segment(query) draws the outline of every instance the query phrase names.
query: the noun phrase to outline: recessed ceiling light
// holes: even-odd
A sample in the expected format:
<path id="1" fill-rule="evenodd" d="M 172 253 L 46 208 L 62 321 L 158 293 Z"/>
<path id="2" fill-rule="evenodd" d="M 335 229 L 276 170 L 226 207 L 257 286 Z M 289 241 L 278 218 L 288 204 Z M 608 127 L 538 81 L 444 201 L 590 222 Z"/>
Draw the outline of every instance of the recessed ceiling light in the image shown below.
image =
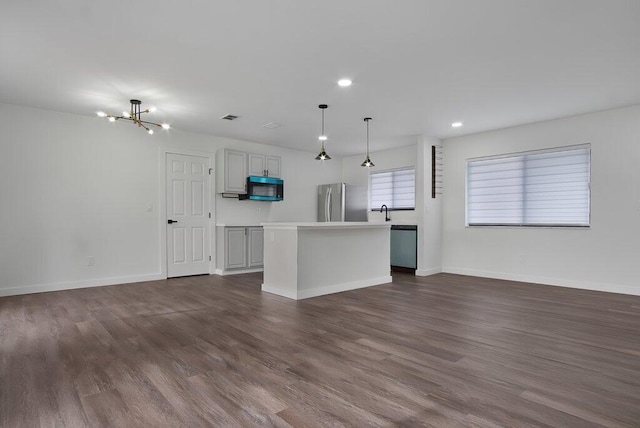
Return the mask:
<path id="1" fill-rule="evenodd" d="M 451 127 L 456 128 L 463 126 L 463 123 L 461 122 L 453 122 L 451 125 Z"/>
<path id="2" fill-rule="evenodd" d="M 342 87 L 347 87 L 351 85 L 352 83 L 352 81 L 348 79 L 342 79 L 338 81 L 338 85 Z"/>

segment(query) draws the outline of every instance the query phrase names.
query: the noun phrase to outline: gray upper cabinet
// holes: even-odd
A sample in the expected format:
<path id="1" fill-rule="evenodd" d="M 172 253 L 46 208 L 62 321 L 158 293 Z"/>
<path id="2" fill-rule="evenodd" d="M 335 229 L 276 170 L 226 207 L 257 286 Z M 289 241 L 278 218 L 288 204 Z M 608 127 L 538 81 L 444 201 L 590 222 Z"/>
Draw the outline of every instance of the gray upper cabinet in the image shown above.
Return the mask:
<path id="1" fill-rule="evenodd" d="M 249 174 L 247 174 L 247 153 L 233 150 L 224 149 L 222 155 L 218 154 L 217 188 L 217 193 L 229 193 L 246 194 L 246 179 Z"/>
<path id="2" fill-rule="evenodd" d="M 277 156 L 265 156 L 265 163 L 267 172 L 267 176 L 277 178 L 281 178 L 281 158 Z"/>
<path id="3" fill-rule="evenodd" d="M 256 176 L 265 176 L 279 178 L 281 177 L 281 158 L 277 156 L 263 155 L 249 153 L 249 175 Z"/>
<path id="4" fill-rule="evenodd" d="M 262 176 L 266 175 L 265 155 L 251 154 L 249 156 L 249 175 L 254 176 Z"/>
<path id="5" fill-rule="evenodd" d="M 221 149 L 217 154 L 216 189 L 216 193 L 247 194 L 246 184 L 248 176 L 265 176 L 277 178 L 281 178 L 281 157 L 277 156 L 255 154 L 229 149 Z"/>

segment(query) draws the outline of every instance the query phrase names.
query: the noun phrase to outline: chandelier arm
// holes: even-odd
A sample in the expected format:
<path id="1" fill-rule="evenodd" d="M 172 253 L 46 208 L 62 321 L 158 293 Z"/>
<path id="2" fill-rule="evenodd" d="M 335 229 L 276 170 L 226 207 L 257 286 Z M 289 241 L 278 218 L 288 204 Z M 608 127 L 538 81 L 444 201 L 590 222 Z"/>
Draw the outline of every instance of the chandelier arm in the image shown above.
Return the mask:
<path id="1" fill-rule="evenodd" d="M 160 127 L 162 127 L 162 125 L 158 123 L 147 121 L 139 120 L 140 123 L 148 124 L 150 125 L 154 125 Z"/>
<path id="2" fill-rule="evenodd" d="M 112 117 L 116 120 L 120 120 L 121 119 L 131 121 L 144 127 L 147 129 L 149 129 L 144 126 L 144 124 L 153 125 L 160 127 L 162 127 L 162 124 L 148 121 L 140 120 L 135 118 L 123 116 L 113 116 L 109 115 L 106 117 Z"/>

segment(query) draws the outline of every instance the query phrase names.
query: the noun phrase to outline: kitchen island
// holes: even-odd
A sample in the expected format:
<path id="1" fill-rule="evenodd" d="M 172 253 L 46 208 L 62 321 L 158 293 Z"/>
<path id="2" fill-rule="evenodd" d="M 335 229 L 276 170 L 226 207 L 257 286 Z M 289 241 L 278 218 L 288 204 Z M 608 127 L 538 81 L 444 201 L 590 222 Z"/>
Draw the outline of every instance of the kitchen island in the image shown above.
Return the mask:
<path id="1" fill-rule="evenodd" d="M 392 282 L 390 274 L 390 225 L 383 223 L 355 222 L 291 222 L 289 223 L 262 223 L 264 231 L 264 272 L 262 290 L 271 293 L 297 300 Z"/>

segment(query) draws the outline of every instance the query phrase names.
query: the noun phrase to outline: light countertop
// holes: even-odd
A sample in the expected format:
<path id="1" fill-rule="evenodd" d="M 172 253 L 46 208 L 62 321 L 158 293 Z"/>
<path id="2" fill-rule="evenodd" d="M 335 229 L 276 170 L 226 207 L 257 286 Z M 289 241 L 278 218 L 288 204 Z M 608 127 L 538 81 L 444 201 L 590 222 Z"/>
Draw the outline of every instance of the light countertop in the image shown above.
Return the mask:
<path id="1" fill-rule="evenodd" d="M 300 227 L 305 228 L 390 228 L 391 224 L 389 223 L 356 222 L 269 222 L 260 224 L 265 228 L 282 228 L 291 229 Z"/>

